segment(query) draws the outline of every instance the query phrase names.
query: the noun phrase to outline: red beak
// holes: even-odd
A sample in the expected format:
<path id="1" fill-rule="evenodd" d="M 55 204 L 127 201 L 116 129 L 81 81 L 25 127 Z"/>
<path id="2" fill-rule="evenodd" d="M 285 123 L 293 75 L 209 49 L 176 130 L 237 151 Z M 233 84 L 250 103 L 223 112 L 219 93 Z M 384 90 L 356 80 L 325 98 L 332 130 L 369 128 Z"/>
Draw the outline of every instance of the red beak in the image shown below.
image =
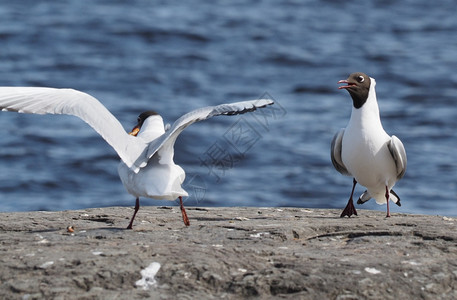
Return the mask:
<path id="1" fill-rule="evenodd" d="M 348 85 L 338 87 L 338 89 L 344 89 L 349 88 L 357 84 L 353 83 L 351 83 L 347 80 L 341 80 L 337 82 L 339 83 L 337 84 L 346 84 Z"/>

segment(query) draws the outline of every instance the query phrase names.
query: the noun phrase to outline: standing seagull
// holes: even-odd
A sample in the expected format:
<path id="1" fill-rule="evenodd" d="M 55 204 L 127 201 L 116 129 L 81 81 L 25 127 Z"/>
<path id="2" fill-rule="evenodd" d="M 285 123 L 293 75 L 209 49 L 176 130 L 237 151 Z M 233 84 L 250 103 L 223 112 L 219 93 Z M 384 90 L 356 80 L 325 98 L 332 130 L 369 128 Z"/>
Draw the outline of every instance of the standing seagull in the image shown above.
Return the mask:
<path id="1" fill-rule="evenodd" d="M 162 117 L 153 111 L 148 111 L 139 115 L 137 124 L 129 135 L 120 123 L 96 98 L 77 90 L 34 87 L 0 87 L 0 109 L 4 111 L 13 111 L 21 113 L 46 114 L 65 114 L 77 116 L 87 123 L 111 145 L 121 158 L 118 170 L 120 178 L 128 192 L 136 197 L 135 210 L 127 229 L 132 229 L 133 222 L 139 207 L 139 197 L 145 197 L 157 199 L 170 200 L 180 199 L 180 204 L 183 220 L 186 226 L 190 225 L 186 212 L 183 205 L 182 197 L 189 195 L 181 186 L 185 178 L 185 171 L 173 161 L 175 141 L 181 132 L 192 123 L 210 118 L 219 115 L 234 115 L 252 111 L 273 104 L 273 100 L 263 99 L 206 107 L 194 110 L 182 116 L 166 131 Z"/>
<path id="2" fill-rule="evenodd" d="M 405 174 L 407 161 L 405 149 L 401 141 L 395 136 L 390 137 L 384 130 L 381 123 L 375 90 L 376 80 L 363 73 L 352 73 L 347 80 L 340 80 L 337 84 L 347 84 L 338 89 L 346 89 L 352 97 L 353 105 L 351 116 L 347 127 L 340 130 L 334 137 L 331 144 L 331 156 L 332 162 L 337 171 L 344 175 L 353 176 L 353 185 L 351 195 L 347 204 L 340 217 L 349 216 L 357 213 L 353 203 L 353 194 L 357 182 L 368 188 L 359 198 L 357 203 L 361 205 L 373 197 L 379 205 L 387 202 L 387 213 L 386 217 L 390 217 L 389 199 L 401 207 L 399 196 L 392 189 L 396 182 Z"/>

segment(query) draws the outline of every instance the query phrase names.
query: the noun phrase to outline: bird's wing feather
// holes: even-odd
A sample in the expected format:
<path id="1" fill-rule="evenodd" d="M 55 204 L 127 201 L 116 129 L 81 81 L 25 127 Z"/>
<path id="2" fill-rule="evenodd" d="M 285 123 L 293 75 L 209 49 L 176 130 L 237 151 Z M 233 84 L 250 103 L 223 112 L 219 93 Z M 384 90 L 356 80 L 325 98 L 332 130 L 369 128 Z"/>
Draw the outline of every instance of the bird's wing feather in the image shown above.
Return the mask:
<path id="1" fill-rule="evenodd" d="M 366 189 L 359 198 L 357 202 L 357 204 L 362 204 L 366 202 L 371 199 L 371 195 L 370 194 Z"/>
<path id="2" fill-rule="evenodd" d="M 207 107 L 194 110 L 182 116 L 174 122 L 170 129 L 149 145 L 145 156 L 139 158 L 139 160 L 134 164 L 144 166 L 150 158 L 159 151 L 161 161 L 168 161 L 172 158 L 167 156 L 167 153 L 172 153 L 169 151 L 160 151 L 162 149 L 173 147 L 174 143 L 181 132 L 190 125 L 198 121 L 205 120 L 214 116 L 223 115 L 235 115 L 253 111 L 258 108 L 262 108 L 275 103 L 269 99 L 261 99 L 257 100 L 246 101 Z"/>
<path id="3" fill-rule="evenodd" d="M 331 158 L 333 165 L 337 171 L 344 175 L 351 176 L 350 172 L 347 169 L 344 164 L 342 160 L 341 153 L 342 155 L 342 142 L 344 134 L 345 128 L 341 128 L 335 135 L 332 140 L 331 145 Z"/>
<path id="4" fill-rule="evenodd" d="M 62 89 L 35 87 L 0 87 L 0 110 L 7 111 L 13 111 L 21 113 L 42 114 L 65 114 L 77 116 L 86 122 L 108 142 L 115 150 L 127 166 L 135 168 L 139 168 L 139 166 L 134 167 L 134 163 L 147 145 L 140 140 L 128 135 L 120 123 L 97 99 L 85 93 L 71 89 Z"/>
<path id="5" fill-rule="evenodd" d="M 407 158 L 405 149 L 400 139 L 399 139 L 394 135 L 393 135 L 387 145 L 390 152 L 394 160 L 396 166 L 397 174 L 397 180 L 401 179 L 404 175 L 406 171 L 407 162 Z"/>

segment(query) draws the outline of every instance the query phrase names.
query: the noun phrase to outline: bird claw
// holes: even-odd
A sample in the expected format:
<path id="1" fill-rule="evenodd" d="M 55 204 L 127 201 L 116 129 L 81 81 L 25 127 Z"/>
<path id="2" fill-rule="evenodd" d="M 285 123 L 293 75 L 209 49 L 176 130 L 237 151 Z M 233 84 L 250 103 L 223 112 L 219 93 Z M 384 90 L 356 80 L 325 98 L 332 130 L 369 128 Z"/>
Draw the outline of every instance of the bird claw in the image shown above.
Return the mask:
<path id="1" fill-rule="evenodd" d="M 354 206 L 352 198 L 351 200 L 350 198 L 347 205 L 343 211 L 340 216 L 341 218 L 345 216 L 351 217 L 352 215 L 356 215 L 357 217 L 357 212 Z"/>

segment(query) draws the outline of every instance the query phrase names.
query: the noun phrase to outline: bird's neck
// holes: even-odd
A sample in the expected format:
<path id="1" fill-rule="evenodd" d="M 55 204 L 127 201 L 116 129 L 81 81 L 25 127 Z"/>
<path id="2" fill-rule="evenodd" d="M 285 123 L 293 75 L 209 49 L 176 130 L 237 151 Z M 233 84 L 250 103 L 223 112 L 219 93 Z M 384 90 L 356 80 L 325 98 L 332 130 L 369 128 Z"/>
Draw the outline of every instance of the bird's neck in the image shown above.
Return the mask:
<path id="1" fill-rule="evenodd" d="M 358 128 L 364 129 L 368 127 L 371 128 L 382 128 L 378 104 L 375 90 L 373 85 L 369 92 L 367 101 L 359 108 L 352 107 L 352 111 L 350 120 L 348 126 L 355 126 Z"/>
<path id="2" fill-rule="evenodd" d="M 142 125 L 139 133 L 138 136 L 147 142 L 150 142 L 156 139 L 160 136 L 165 132 L 164 128 L 163 119 L 158 115 L 156 116 L 152 116 L 147 118 Z"/>

